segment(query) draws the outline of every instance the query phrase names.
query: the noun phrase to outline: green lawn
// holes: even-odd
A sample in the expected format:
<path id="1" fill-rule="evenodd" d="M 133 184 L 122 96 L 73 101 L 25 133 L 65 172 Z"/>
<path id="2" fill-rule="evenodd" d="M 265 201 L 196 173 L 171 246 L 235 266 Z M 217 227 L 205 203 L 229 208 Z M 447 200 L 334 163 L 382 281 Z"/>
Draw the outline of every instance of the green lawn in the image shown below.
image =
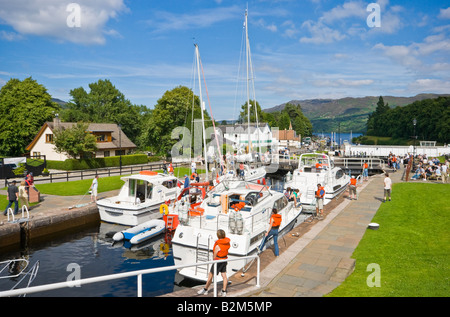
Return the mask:
<path id="1" fill-rule="evenodd" d="M 393 185 L 393 201 L 383 203 L 372 221 L 380 224 L 379 230 L 372 230 L 368 229 L 353 255 L 356 260 L 355 271 L 337 288 L 327 296 L 347 297 L 447 297 L 450 293 L 450 242 L 449 225 L 450 207 L 448 200 L 450 189 L 450 184 L 412 183 L 402 183 Z M 380 287 L 369 287 L 367 281 L 373 282 L 374 270 L 366 270 L 371 262 L 379 265 L 379 275 Z"/>

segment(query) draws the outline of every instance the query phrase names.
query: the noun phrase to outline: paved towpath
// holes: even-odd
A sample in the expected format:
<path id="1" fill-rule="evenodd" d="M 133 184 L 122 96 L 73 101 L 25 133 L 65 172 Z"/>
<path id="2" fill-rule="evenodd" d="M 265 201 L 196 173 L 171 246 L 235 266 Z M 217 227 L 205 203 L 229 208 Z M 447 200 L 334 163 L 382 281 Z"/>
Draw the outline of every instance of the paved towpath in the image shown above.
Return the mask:
<path id="1" fill-rule="evenodd" d="M 242 293 L 242 296 L 269 297 L 320 297 L 327 294 L 340 285 L 353 270 L 355 265 L 355 260 L 350 257 L 359 243 L 378 209 L 382 203 L 384 193 L 383 186 L 384 175 L 375 175 L 362 185 L 358 200 L 349 200 L 346 196 L 345 201 L 332 210 L 323 221 L 317 223 L 295 243 L 291 246 L 266 268 L 261 274 L 261 289 L 254 288 L 250 292 Z M 400 182 L 402 171 L 389 174 L 393 182 Z M 395 199 L 395 192 L 392 197 Z"/>

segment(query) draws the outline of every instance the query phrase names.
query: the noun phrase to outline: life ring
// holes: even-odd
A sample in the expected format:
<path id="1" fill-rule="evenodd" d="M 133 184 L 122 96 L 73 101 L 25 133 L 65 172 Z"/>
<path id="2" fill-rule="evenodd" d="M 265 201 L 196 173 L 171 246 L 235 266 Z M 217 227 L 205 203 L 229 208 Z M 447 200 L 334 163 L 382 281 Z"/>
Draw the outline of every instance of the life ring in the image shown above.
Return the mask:
<path id="1" fill-rule="evenodd" d="M 169 213 L 169 209 L 167 205 L 165 204 L 161 204 L 160 207 L 160 213 L 163 214 L 167 215 Z"/>

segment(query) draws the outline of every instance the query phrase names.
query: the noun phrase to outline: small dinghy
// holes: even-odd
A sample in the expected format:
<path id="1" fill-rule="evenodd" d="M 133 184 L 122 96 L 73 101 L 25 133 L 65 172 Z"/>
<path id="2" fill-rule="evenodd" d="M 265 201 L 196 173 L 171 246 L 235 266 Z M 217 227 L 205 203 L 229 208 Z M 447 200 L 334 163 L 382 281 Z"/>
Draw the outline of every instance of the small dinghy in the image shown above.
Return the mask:
<path id="1" fill-rule="evenodd" d="M 118 232 L 113 236 L 113 240 L 116 241 L 129 240 L 131 244 L 138 244 L 143 242 L 162 233 L 165 229 L 165 221 L 158 219 L 154 219 L 149 221 L 148 221 L 134 227 Z"/>

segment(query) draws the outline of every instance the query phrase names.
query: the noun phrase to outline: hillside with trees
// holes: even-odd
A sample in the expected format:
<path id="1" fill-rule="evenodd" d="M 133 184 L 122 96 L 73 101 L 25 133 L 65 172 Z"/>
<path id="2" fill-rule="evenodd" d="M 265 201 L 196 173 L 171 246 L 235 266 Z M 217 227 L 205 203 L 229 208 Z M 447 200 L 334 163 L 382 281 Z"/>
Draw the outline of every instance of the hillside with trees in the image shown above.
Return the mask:
<path id="1" fill-rule="evenodd" d="M 450 97 L 440 97 L 433 99 L 428 99 L 414 102 L 406 106 L 391 108 L 384 100 L 380 95 L 376 110 L 369 116 L 367 123 L 367 136 L 391 137 L 395 139 L 410 139 L 416 136 L 418 140 L 436 141 L 447 145 L 450 140 Z M 414 126 L 414 118 L 416 122 Z"/>
<path id="2" fill-rule="evenodd" d="M 338 131 L 339 124 L 341 132 L 366 132 L 368 116 L 376 110 L 379 96 L 367 96 L 355 98 L 349 97 L 337 99 L 324 99 L 292 100 L 287 103 L 295 105 L 300 104 L 304 114 L 312 123 L 314 132 L 327 132 Z M 419 95 L 409 97 L 383 96 L 384 101 L 388 104 L 390 108 L 394 108 L 398 106 L 403 107 L 417 101 L 436 98 L 441 96 L 450 98 L 450 94 L 418 94 Z M 286 103 L 274 107 L 262 110 L 266 113 L 279 112 L 286 106 Z"/>

